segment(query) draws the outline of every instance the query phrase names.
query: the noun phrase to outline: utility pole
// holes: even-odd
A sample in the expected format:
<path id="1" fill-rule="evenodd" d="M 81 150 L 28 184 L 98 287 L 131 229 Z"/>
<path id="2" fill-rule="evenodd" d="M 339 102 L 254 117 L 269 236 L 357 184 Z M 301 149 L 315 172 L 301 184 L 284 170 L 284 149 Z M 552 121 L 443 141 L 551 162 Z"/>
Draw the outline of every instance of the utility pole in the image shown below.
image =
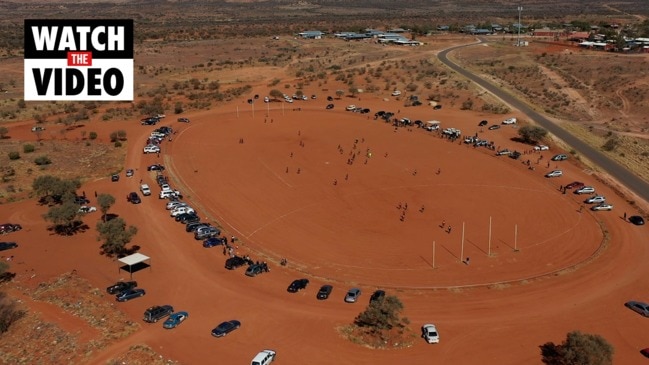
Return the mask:
<path id="1" fill-rule="evenodd" d="M 521 30 L 522 26 L 521 21 L 521 15 L 523 8 L 522 6 L 518 6 L 519 19 L 518 22 L 518 39 L 517 46 L 521 47 L 521 38 L 520 40 L 521 34 Z"/>

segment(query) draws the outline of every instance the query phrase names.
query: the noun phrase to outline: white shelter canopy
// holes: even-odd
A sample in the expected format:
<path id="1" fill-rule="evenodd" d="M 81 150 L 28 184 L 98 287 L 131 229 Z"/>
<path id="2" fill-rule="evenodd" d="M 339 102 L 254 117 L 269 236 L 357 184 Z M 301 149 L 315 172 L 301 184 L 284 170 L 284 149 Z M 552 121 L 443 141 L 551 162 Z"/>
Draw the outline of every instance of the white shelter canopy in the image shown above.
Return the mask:
<path id="1" fill-rule="evenodd" d="M 118 267 L 118 271 L 123 268 L 125 271 L 127 266 L 132 280 L 133 266 L 140 266 L 135 270 L 137 271 L 143 268 L 143 267 L 147 267 L 151 268 L 150 264 L 147 264 L 144 262 L 151 259 L 147 256 L 140 253 L 135 253 L 117 260 L 125 265 L 119 268 Z"/>

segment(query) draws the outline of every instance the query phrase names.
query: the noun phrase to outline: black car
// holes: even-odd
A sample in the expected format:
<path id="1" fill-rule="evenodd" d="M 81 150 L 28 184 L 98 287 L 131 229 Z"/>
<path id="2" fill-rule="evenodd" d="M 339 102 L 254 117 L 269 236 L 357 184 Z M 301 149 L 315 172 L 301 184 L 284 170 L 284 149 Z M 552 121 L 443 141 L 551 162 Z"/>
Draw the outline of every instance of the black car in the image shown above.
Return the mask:
<path id="1" fill-rule="evenodd" d="M 178 118 L 178 122 L 187 123 L 191 122 L 190 121 L 188 118 L 180 117 L 182 118 Z"/>
<path id="2" fill-rule="evenodd" d="M 434 106 L 433 109 L 436 110 L 440 110 L 442 107 L 442 105 L 438 104 Z"/>
<path id="3" fill-rule="evenodd" d="M 136 192 L 130 192 L 127 197 L 127 201 L 133 204 L 140 204 L 141 202 L 141 200 L 139 196 Z"/>
<path id="4" fill-rule="evenodd" d="M 114 182 L 120 181 L 119 180 L 119 175 L 117 174 L 113 174 L 111 177 L 111 181 Z"/>
<path id="5" fill-rule="evenodd" d="M 8 250 L 11 249 L 19 247 L 17 246 L 19 245 L 15 242 L 0 242 L 0 251 Z"/>
<path id="6" fill-rule="evenodd" d="M 334 108 L 334 104 L 328 104 L 326 107 L 326 109 L 332 109 Z"/>
<path id="7" fill-rule="evenodd" d="M 488 123 L 488 121 L 487 120 L 483 120 L 479 122 L 478 126 L 482 127 L 483 126 L 487 125 Z"/>
<path id="8" fill-rule="evenodd" d="M 175 220 L 182 223 L 187 224 L 188 222 L 195 221 L 197 222 L 200 221 L 200 217 L 197 216 L 196 213 L 183 213 L 175 217 Z M 193 220 L 197 218 L 199 219 L 197 220 Z"/>
<path id="9" fill-rule="evenodd" d="M 631 216 L 628 218 L 629 222 L 630 222 L 635 225 L 644 225 L 645 223 L 643 217 L 639 216 Z"/>
<path id="10" fill-rule="evenodd" d="M 369 302 L 371 303 L 382 300 L 385 296 L 386 295 L 385 291 L 381 290 L 376 290 L 372 295 Z"/>
<path id="11" fill-rule="evenodd" d="M 517 151 L 513 151 L 509 156 L 510 158 L 515 159 L 519 159 L 521 155 L 521 153 Z"/>
<path id="12" fill-rule="evenodd" d="M 23 227 L 19 224 L 15 224 L 8 223 L 0 225 L 0 234 L 5 234 L 13 232 L 20 231 L 22 228 Z"/>
<path id="13" fill-rule="evenodd" d="M 165 167 L 163 165 L 159 164 L 154 164 L 147 167 L 148 172 L 149 171 L 164 171 L 165 169 Z"/>
<path id="14" fill-rule="evenodd" d="M 306 288 L 309 282 L 309 280 L 304 278 L 302 279 L 297 279 L 292 282 L 287 289 L 288 292 L 294 293 Z"/>
<path id="15" fill-rule="evenodd" d="M 135 281 L 120 281 L 106 288 L 106 292 L 109 294 L 113 295 L 118 294 L 127 290 L 137 287 L 137 282 Z"/>
<path id="16" fill-rule="evenodd" d="M 196 222 L 191 222 L 186 224 L 186 232 L 195 232 L 198 228 L 210 226 L 210 224 L 208 223 L 198 221 Z"/>
<path id="17" fill-rule="evenodd" d="M 332 96 L 328 96 L 327 99 L 329 101 L 333 101 L 333 97 Z"/>
<path id="18" fill-rule="evenodd" d="M 88 204 L 90 203 L 89 199 L 83 196 L 76 196 L 74 199 L 74 203 L 79 205 L 83 205 Z"/>
<path id="19" fill-rule="evenodd" d="M 120 293 L 116 295 L 116 300 L 120 302 L 125 302 L 145 295 L 146 293 L 144 289 L 136 288 L 132 288 L 134 289 L 129 289 Z"/>
<path id="20" fill-rule="evenodd" d="M 242 257 L 238 256 L 233 256 L 235 257 L 228 258 L 225 263 L 225 268 L 229 270 L 233 270 L 237 268 L 245 265 L 249 262 Z"/>
<path id="21" fill-rule="evenodd" d="M 333 287 L 330 285 L 323 285 L 319 290 L 316 297 L 318 298 L 316 299 L 323 300 L 328 299 L 332 291 Z"/>
<path id="22" fill-rule="evenodd" d="M 230 320 L 232 321 L 227 321 L 220 324 L 216 327 L 211 332 L 214 337 L 222 337 L 235 330 L 239 328 L 240 328 L 241 324 L 240 321 L 236 320 Z"/>
<path id="23" fill-rule="evenodd" d="M 223 239 L 219 237 L 211 237 L 209 238 L 208 238 L 203 241 L 203 247 L 206 248 L 210 248 L 224 244 Z"/>
<path id="24" fill-rule="evenodd" d="M 145 310 L 143 317 L 143 321 L 150 323 L 156 323 L 161 319 L 166 317 L 170 315 L 174 312 L 174 308 L 170 305 L 163 305 L 161 306 L 152 306 Z"/>

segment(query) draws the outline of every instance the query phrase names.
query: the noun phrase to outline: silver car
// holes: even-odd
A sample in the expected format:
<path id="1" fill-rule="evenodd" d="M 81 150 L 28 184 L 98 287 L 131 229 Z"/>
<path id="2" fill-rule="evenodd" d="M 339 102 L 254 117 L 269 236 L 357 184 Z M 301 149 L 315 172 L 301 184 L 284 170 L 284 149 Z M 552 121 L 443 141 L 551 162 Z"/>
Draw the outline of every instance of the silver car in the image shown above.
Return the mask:
<path id="1" fill-rule="evenodd" d="M 605 203 L 601 203 L 601 204 L 591 207 L 591 210 L 596 211 L 610 211 L 613 209 L 613 205 Z"/>
<path id="2" fill-rule="evenodd" d="M 562 175 L 562 170 L 554 170 L 549 172 L 544 176 L 548 178 L 555 177 L 561 177 Z"/>
<path id="3" fill-rule="evenodd" d="M 595 193 L 595 191 L 594 187 L 589 186 L 585 186 L 580 188 L 575 191 L 575 194 L 591 194 Z"/>
<path id="4" fill-rule="evenodd" d="M 605 197 L 603 196 L 597 195 L 599 196 L 594 196 L 587 199 L 584 202 L 588 204 L 595 204 L 604 203 L 605 201 Z"/>
<path id="5" fill-rule="evenodd" d="M 344 301 L 348 303 L 353 303 L 357 302 L 358 298 L 361 294 L 361 290 L 358 288 L 353 288 L 349 290 L 346 295 Z"/>

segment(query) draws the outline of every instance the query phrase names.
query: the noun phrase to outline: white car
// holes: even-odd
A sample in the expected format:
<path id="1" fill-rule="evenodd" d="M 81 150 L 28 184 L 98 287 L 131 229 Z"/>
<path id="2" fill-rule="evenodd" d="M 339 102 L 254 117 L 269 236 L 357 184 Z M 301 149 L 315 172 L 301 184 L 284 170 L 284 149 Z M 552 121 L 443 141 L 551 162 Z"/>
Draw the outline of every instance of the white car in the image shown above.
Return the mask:
<path id="1" fill-rule="evenodd" d="M 286 98 L 285 101 L 289 103 L 293 103 L 293 99 L 289 98 Z"/>
<path id="2" fill-rule="evenodd" d="M 181 193 L 177 190 L 174 191 L 170 190 L 163 190 L 165 191 L 161 191 L 159 195 L 159 199 L 179 198 L 181 197 Z"/>
<path id="3" fill-rule="evenodd" d="M 538 145 L 534 147 L 534 150 L 541 151 L 545 151 L 549 150 L 549 147 L 545 145 Z"/>
<path id="4" fill-rule="evenodd" d="M 401 94 L 402 93 L 398 90 L 394 90 L 391 95 L 394 96 L 400 96 Z"/>
<path id="5" fill-rule="evenodd" d="M 141 184 L 140 189 L 144 197 L 145 196 L 149 196 L 151 195 L 151 191 L 149 186 L 147 185 L 149 184 Z"/>
<path id="6" fill-rule="evenodd" d="M 556 177 L 561 177 L 562 175 L 562 170 L 554 170 L 549 172 L 544 176 L 549 178 Z"/>
<path id="7" fill-rule="evenodd" d="M 354 111 L 356 108 L 356 106 L 354 105 L 348 105 L 346 108 L 347 111 Z"/>
<path id="8" fill-rule="evenodd" d="M 597 204 L 604 203 L 605 201 L 605 197 L 603 196 L 595 196 L 585 200 L 584 202 L 588 204 Z"/>
<path id="9" fill-rule="evenodd" d="M 270 98 L 267 96 L 265 97 L 264 98 L 264 103 L 268 103 L 270 102 Z"/>
<path id="10" fill-rule="evenodd" d="M 440 339 L 435 325 L 431 324 L 426 324 L 422 326 L 422 337 L 430 344 L 436 343 L 435 344 L 439 343 Z"/>
<path id="11" fill-rule="evenodd" d="M 178 207 L 184 206 L 188 206 L 188 204 L 184 202 L 178 201 L 171 201 L 166 204 L 166 209 L 168 210 L 172 210 Z"/>
<path id="12" fill-rule="evenodd" d="M 145 154 L 152 153 L 158 153 L 160 152 L 160 148 L 158 146 L 154 145 L 148 145 L 144 147 L 143 151 Z"/>
<path id="13" fill-rule="evenodd" d="M 502 121 L 502 124 L 509 125 L 516 124 L 517 122 L 517 118 L 513 117 L 511 118 L 509 118 Z"/>
<path id="14" fill-rule="evenodd" d="M 591 194 L 595 193 L 595 189 L 593 187 L 589 186 L 585 186 L 580 188 L 575 191 L 575 194 Z"/>
<path id="15" fill-rule="evenodd" d="M 78 211 L 80 213 L 88 213 L 97 211 L 97 208 L 93 206 L 81 206 Z"/>
<path id="16" fill-rule="evenodd" d="M 184 207 L 180 207 L 173 209 L 170 213 L 171 217 L 175 217 L 181 214 L 190 213 L 194 213 L 195 211 L 194 209 L 188 206 L 182 206 Z"/>
<path id="17" fill-rule="evenodd" d="M 591 206 L 591 210 L 596 211 L 610 211 L 614 208 L 613 207 L 611 204 L 603 203 L 602 204 L 596 205 L 592 207 Z"/>

